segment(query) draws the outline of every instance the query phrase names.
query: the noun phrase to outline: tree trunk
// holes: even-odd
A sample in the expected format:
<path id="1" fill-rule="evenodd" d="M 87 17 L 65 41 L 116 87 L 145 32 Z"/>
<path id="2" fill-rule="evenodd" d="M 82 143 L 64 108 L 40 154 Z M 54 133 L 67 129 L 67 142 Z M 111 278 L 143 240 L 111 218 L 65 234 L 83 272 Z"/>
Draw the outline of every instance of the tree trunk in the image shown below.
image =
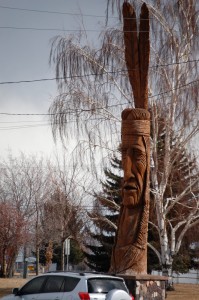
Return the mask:
<path id="1" fill-rule="evenodd" d="M 65 267 L 65 252 L 64 249 L 65 251 L 64 247 L 65 243 L 64 245 L 65 241 L 62 241 L 61 246 L 61 270 L 64 271 Z"/>
<path id="2" fill-rule="evenodd" d="M 16 249 L 16 254 L 13 254 L 12 258 L 11 256 L 9 262 L 7 266 L 7 275 L 10 279 L 11 278 L 14 276 L 15 268 L 15 264 L 18 251 Z"/>
<path id="3" fill-rule="evenodd" d="M 25 245 L 24 247 L 24 252 L 23 267 L 23 278 L 27 278 L 27 263 L 26 259 L 27 253 L 27 249 Z"/>
<path id="4" fill-rule="evenodd" d="M 36 275 L 40 274 L 39 273 L 39 247 L 37 244 L 36 249 Z"/>
<path id="5" fill-rule="evenodd" d="M 2 273 L 4 278 L 8 277 L 7 276 L 7 272 L 6 274 L 7 270 L 6 258 L 6 254 L 4 250 L 3 252 L 3 260 Z"/>
<path id="6" fill-rule="evenodd" d="M 171 257 L 170 261 L 163 265 L 162 270 L 162 275 L 168 277 L 168 281 L 166 285 L 166 289 L 169 290 L 174 290 L 173 283 L 173 279 L 172 272 L 173 274 L 172 267 L 173 260 Z"/>

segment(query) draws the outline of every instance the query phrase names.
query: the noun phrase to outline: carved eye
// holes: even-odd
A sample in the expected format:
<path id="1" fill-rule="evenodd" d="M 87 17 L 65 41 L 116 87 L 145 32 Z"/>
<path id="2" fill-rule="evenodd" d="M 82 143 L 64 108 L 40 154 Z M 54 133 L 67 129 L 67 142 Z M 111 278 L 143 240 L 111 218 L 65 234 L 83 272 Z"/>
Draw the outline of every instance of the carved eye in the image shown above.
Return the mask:
<path id="1" fill-rule="evenodd" d="M 133 152 L 133 157 L 136 162 L 138 168 L 140 167 L 142 168 L 146 166 L 146 154 L 142 151 L 138 149 L 134 149 Z"/>
<path id="2" fill-rule="evenodd" d="M 141 157 L 145 157 L 146 156 L 144 152 L 139 149 L 135 148 L 134 148 L 132 149 L 131 149 L 130 153 L 132 157 L 133 155 L 133 158 L 139 159 Z"/>

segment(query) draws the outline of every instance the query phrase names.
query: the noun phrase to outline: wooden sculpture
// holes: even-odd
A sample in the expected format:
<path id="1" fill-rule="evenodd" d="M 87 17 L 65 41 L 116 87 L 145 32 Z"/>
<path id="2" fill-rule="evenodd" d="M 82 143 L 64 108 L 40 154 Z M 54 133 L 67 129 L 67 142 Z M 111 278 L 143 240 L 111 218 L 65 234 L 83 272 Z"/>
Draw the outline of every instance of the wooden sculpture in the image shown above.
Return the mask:
<path id="1" fill-rule="evenodd" d="M 122 162 L 124 173 L 124 177 L 122 191 L 122 202 L 115 242 L 112 253 L 110 272 L 120 274 L 129 274 L 134 275 L 147 273 L 147 239 L 149 206 L 149 178 L 150 134 L 150 115 L 148 111 L 148 73 L 150 48 L 149 41 L 149 12 L 145 3 L 142 5 L 140 17 L 139 35 L 137 31 L 136 13 L 130 3 L 124 2 L 123 7 L 124 32 L 125 54 L 126 63 L 130 82 L 133 91 L 135 107 L 134 109 L 128 108 L 122 112 L 122 127 L 121 131 L 122 139 Z"/>

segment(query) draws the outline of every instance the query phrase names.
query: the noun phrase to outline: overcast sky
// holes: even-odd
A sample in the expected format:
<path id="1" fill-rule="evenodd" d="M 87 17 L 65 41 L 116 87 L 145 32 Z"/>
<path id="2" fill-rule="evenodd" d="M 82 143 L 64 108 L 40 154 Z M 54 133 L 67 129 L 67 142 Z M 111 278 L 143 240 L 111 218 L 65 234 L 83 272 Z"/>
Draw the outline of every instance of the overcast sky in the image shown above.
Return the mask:
<path id="1" fill-rule="evenodd" d="M 27 83 L 12 83 L 2 84 L 6 82 L 16 82 L 20 81 L 51 78 L 55 77 L 54 71 L 48 64 L 50 49 L 50 39 L 59 34 L 63 35 L 68 33 L 72 30 L 79 30 L 83 18 L 84 25 L 87 30 L 96 30 L 96 32 L 90 32 L 90 34 L 95 36 L 99 34 L 100 27 L 105 21 L 106 0 L 36 0 L 0 0 L 0 34 L 1 38 L 0 55 L 0 138 L 0 154 L 3 158 L 8 152 L 8 148 L 15 155 L 21 151 L 28 154 L 42 153 L 49 156 L 55 151 L 55 145 L 53 141 L 50 127 L 48 117 L 44 116 L 21 115 L 24 114 L 43 114 L 48 113 L 48 109 L 57 93 L 56 81 L 46 81 Z M 61 12 L 59 13 L 49 13 L 51 12 Z M 82 17 L 77 15 L 82 13 Z"/>

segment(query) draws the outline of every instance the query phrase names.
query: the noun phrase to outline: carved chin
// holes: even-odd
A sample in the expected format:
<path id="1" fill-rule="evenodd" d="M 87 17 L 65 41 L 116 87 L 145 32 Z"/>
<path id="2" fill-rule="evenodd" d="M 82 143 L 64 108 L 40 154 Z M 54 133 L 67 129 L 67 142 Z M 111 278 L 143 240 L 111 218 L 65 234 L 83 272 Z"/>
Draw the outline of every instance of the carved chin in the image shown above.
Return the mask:
<path id="1" fill-rule="evenodd" d="M 129 190 L 123 189 L 123 205 L 128 207 L 131 208 L 132 208 L 138 205 L 139 203 L 139 198 L 138 194 L 139 194 L 137 190 L 133 189 Z"/>

